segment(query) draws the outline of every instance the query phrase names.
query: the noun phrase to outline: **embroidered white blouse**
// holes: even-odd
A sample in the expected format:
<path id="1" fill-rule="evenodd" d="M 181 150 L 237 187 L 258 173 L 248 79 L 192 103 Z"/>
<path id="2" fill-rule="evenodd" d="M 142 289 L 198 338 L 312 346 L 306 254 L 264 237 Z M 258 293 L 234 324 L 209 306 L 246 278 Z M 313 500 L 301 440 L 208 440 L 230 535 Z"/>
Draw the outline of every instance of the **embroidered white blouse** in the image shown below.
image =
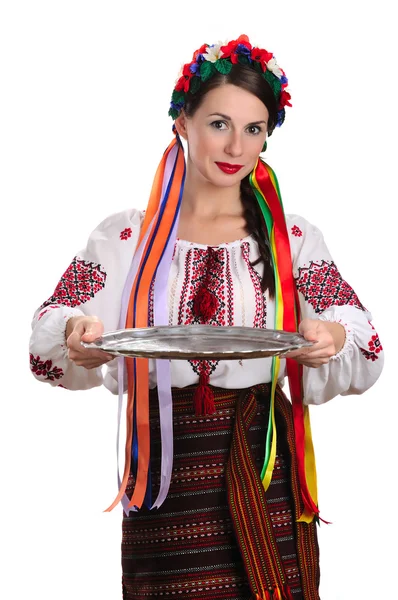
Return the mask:
<path id="1" fill-rule="evenodd" d="M 118 330 L 121 297 L 125 281 L 137 243 L 144 212 L 132 209 L 108 217 L 91 234 L 86 248 L 77 254 L 61 278 L 53 294 L 34 314 L 30 344 L 30 364 L 32 372 L 38 380 L 73 390 L 83 390 L 104 384 L 112 393 L 117 394 L 117 359 L 102 368 L 90 370 L 77 366 L 68 358 L 65 337 L 66 322 L 71 316 L 94 315 L 102 320 L 106 331 Z M 293 270 L 301 304 L 301 317 L 339 322 L 346 328 L 346 341 L 341 351 L 326 364 L 317 369 L 304 367 L 304 400 L 306 404 L 321 404 L 338 395 L 361 394 L 374 384 L 380 374 L 383 363 L 383 353 L 379 338 L 371 322 L 371 314 L 361 303 L 354 291 L 342 277 L 332 259 L 319 229 L 298 215 L 286 215 L 293 262 Z M 261 292 L 262 263 L 252 267 L 259 254 L 257 242 L 250 236 L 243 239 L 210 248 L 205 245 L 177 239 L 168 284 L 169 325 L 201 323 L 194 310 L 194 298 L 206 278 L 206 286 L 216 299 L 216 311 L 209 324 L 225 326 L 246 326 L 260 328 L 274 328 L 274 301 Z M 237 361 L 210 361 L 210 385 L 227 388 L 244 388 L 271 380 L 271 358 Z M 183 387 L 199 382 L 198 365 L 193 361 L 173 360 L 171 364 L 172 386 Z M 149 360 L 150 387 L 156 387 L 155 361 Z M 285 378 L 285 361 L 281 360 L 280 382 Z"/>

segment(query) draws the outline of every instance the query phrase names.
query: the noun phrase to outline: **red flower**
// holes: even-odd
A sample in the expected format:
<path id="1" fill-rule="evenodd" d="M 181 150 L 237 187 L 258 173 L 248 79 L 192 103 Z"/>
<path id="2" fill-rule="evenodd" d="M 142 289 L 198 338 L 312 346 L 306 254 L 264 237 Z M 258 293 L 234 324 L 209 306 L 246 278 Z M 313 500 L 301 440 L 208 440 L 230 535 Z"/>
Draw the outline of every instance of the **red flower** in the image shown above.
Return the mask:
<path id="1" fill-rule="evenodd" d="M 235 64 L 238 63 L 237 58 L 234 54 L 237 46 L 241 44 L 245 45 L 250 51 L 252 48 L 249 39 L 246 35 L 241 35 L 237 40 L 233 40 L 229 42 L 226 46 L 221 46 L 222 58 L 226 58 L 231 57 L 231 62 Z"/>
<path id="2" fill-rule="evenodd" d="M 132 229 L 130 228 L 125 228 L 120 234 L 120 239 L 122 240 L 126 240 L 131 237 L 132 233 Z"/>
<path id="3" fill-rule="evenodd" d="M 291 97 L 290 93 L 285 90 L 282 90 L 280 97 L 279 105 L 279 109 L 285 108 L 283 107 L 286 106 L 292 107 L 292 104 L 290 103 Z"/>
<path id="4" fill-rule="evenodd" d="M 182 75 L 177 82 L 175 88 L 178 92 L 183 90 L 186 94 L 189 91 L 190 81 L 194 74 L 191 72 L 190 68 L 194 61 L 192 62 L 184 65 Z"/>
<path id="5" fill-rule="evenodd" d="M 293 235 L 297 237 L 301 237 L 303 235 L 301 230 L 298 226 L 294 225 L 291 229 Z"/>
<path id="6" fill-rule="evenodd" d="M 199 49 L 194 52 L 192 59 L 192 63 L 197 61 L 198 56 L 206 52 L 207 48 L 208 48 L 208 44 L 204 43 Z"/>
<path id="7" fill-rule="evenodd" d="M 266 68 L 266 63 L 273 58 L 273 54 L 263 49 L 255 48 L 253 48 L 251 52 L 251 59 L 257 62 L 260 62 L 263 72 L 265 72 L 267 67 Z"/>

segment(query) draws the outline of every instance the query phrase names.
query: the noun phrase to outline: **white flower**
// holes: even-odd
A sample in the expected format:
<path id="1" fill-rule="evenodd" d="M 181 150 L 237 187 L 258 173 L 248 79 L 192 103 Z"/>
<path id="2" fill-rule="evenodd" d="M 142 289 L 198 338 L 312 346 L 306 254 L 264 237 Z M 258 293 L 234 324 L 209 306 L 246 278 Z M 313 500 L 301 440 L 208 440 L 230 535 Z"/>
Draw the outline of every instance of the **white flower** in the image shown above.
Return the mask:
<path id="1" fill-rule="evenodd" d="M 266 63 L 267 69 L 271 71 L 274 75 L 280 79 L 282 78 L 283 74 L 274 57 L 271 60 Z"/>
<path id="2" fill-rule="evenodd" d="M 214 63 L 215 62 L 222 57 L 221 45 L 223 44 L 219 43 L 208 47 L 206 52 L 203 54 L 203 58 L 207 61 Z"/>

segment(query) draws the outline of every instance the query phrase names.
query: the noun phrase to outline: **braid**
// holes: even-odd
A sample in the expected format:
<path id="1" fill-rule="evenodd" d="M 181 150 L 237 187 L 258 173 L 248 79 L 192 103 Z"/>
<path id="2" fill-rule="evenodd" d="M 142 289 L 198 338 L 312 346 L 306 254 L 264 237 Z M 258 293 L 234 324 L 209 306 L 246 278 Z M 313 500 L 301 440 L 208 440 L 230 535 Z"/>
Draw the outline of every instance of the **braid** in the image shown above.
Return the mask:
<path id="1" fill-rule="evenodd" d="M 275 295 L 275 284 L 273 270 L 271 251 L 267 232 L 262 213 L 251 187 L 248 176 L 241 181 L 241 198 L 244 209 L 244 216 L 249 234 L 253 236 L 259 245 L 260 256 L 257 260 L 250 264 L 254 266 L 262 261 L 264 264 L 264 272 L 261 283 L 261 288 L 263 293 L 268 289 L 270 298 Z"/>

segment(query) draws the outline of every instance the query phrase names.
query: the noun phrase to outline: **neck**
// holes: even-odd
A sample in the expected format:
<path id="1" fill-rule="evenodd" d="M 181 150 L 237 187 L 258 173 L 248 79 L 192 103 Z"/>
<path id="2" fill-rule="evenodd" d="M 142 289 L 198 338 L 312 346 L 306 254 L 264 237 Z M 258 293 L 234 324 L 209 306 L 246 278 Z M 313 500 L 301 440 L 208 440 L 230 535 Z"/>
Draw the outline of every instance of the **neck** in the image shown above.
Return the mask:
<path id="1" fill-rule="evenodd" d="M 187 173 L 181 210 L 183 214 L 204 219 L 212 219 L 223 215 L 236 216 L 241 216 L 243 210 L 240 193 L 240 184 L 228 187 L 224 187 L 216 186 L 194 174 L 193 171 L 188 169 Z"/>

